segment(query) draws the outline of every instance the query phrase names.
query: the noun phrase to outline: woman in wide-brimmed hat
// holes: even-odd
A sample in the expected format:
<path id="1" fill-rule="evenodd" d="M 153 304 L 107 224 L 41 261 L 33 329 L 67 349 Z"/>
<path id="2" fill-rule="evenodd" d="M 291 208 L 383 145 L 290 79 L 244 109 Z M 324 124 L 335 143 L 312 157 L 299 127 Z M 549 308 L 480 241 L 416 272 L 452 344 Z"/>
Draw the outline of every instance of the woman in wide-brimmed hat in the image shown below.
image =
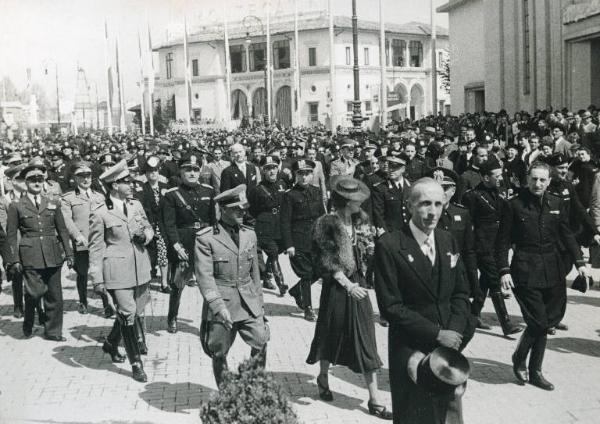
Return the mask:
<path id="1" fill-rule="evenodd" d="M 332 187 L 332 204 L 337 212 L 319 217 L 312 230 L 313 249 L 318 275 L 323 281 L 318 319 L 307 363 L 312 364 L 320 362 L 320 371 L 317 382 L 321 399 L 331 401 L 333 397 L 328 384 L 328 370 L 330 364 L 347 366 L 353 371 L 364 375 L 369 392 L 368 413 L 389 420 L 393 419 L 391 412 L 381 405 L 377 384 L 376 371 L 383 365 L 377 352 L 372 306 L 366 288 L 366 270 L 369 256 L 373 253 L 374 244 L 373 240 L 374 232 L 368 222 L 367 216 L 360 206 L 370 195 L 368 187 L 359 180 L 345 176 L 339 178 Z"/>

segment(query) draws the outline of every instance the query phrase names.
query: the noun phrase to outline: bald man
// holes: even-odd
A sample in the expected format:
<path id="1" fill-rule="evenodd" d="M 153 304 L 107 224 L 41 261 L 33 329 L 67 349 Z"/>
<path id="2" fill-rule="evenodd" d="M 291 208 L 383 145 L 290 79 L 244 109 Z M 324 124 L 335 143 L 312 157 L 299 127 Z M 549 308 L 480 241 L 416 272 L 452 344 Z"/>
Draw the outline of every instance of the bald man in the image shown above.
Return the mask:
<path id="1" fill-rule="evenodd" d="M 224 169 L 221 175 L 220 192 L 223 192 L 243 184 L 245 184 L 247 188 L 247 193 L 261 181 L 261 177 L 260 173 L 255 165 L 247 161 L 245 146 L 238 143 L 231 145 L 231 157 L 233 161 L 231 165 Z"/>
<path id="2" fill-rule="evenodd" d="M 431 178 L 421 178 L 410 189 L 407 201 L 411 216 L 409 224 L 400 229 L 385 233 L 375 244 L 375 287 L 380 312 L 389 323 L 389 369 L 394 419 L 394 423 L 410 424 L 439 423 L 462 423 L 462 409 L 460 400 L 428 393 L 410 377 L 407 370 L 408 358 L 418 350 L 426 355 L 439 346 L 462 350 L 474 334 L 475 322 L 470 313 L 469 286 L 464 277 L 458 244 L 449 232 L 436 228 L 444 207 L 444 192 L 440 184 Z"/>

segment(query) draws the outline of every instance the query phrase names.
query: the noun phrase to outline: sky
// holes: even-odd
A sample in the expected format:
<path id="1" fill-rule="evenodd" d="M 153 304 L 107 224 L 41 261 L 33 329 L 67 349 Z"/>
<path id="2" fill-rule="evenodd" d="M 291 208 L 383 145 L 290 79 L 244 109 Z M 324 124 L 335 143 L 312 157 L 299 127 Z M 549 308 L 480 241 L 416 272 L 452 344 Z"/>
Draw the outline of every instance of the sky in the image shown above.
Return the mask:
<path id="1" fill-rule="evenodd" d="M 184 17 L 192 29 L 207 23 L 221 23 L 225 13 L 231 22 L 251 14 L 260 17 L 264 15 L 266 0 L 0 0 L 0 78 L 7 75 L 20 90 L 27 86 L 27 68 L 31 69 L 31 80 L 45 88 L 50 102 L 55 102 L 55 70 L 58 69 L 61 102 L 72 103 L 75 99 L 78 66 L 84 69 L 90 91 L 91 102 L 95 102 L 96 85 L 100 101 L 106 100 L 107 86 L 105 54 L 104 21 L 108 23 L 110 46 L 110 58 L 114 61 L 114 45 L 118 37 L 121 67 L 125 96 L 128 103 L 138 101 L 140 95 L 137 83 L 140 79 L 140 65 L 138 43 L 138 31 L 141 35 L 144 63 L 149 64 L 148 41 L 148 25 L 155 45 L 165 40 L 168 32 L 172 37 L 182 32 Z M 386 22 L 400 23 L 414 21 L 430 23 L 430 0 L 383 0 Z M 356 0 L 358 18 L 377 21 L 379 17 L 378 0 Z M 270 0 L 272 15 L 293 13 L 295 0 Z M 298 0 L 298 11 L 327 10 L 327 0 Z M 351 16 L 351 0 L 332 0 L 334 14 Z M 448 27 L 448 14 L 436 14 L 436 25 Z M 444 4 L 447 0 L 433 0 L 434 8 Z"/>

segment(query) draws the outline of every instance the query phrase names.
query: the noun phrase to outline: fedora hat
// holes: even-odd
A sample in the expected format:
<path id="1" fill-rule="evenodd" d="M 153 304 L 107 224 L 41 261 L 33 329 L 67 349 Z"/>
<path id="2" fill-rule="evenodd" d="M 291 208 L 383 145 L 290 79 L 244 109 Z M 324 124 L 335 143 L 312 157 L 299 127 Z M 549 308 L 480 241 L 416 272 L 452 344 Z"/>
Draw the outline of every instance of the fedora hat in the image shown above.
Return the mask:
<path id="1" fill-rule="evenodd" d="M 466 357 L 456 350 L 444 346 L 440 346 L 427 355 L 417 351 L 410 358 L 417 358 L 418 361 L 409 359 L 407 366 L 409 375 L 416 375 L 416 384 L 420 386 L 425 390 L 431 393 L 438 394 L 446 394 L 455 393 L 462 394 L 463 391 L 458 389 L 466 383 L 470 374 L 470 365 Z"/>
<path id="2" fill-rule="evenodd" d="M 363 201 L 367 199 L 370 195 L 370 191 L 368 187 L 361 181 L 354 178 L 348 176 L 344 176 L 339 178 L 332 187 L 332 191 L 344 198 L 348 200 L 355 201 Z"/>

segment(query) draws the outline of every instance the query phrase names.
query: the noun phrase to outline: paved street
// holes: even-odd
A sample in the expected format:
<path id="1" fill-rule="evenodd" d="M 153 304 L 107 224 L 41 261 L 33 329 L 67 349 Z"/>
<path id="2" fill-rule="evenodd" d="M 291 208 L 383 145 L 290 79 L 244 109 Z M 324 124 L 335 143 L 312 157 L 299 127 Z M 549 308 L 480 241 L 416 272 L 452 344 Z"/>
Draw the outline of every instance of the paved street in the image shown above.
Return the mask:
<path id="1" fill-rule="evenodd" d="M 73 275 L 68 272 L 64 278 L 65 318 L 64 334 L 68 342 L 55 343 L 42 340 L 42 327 L 36 327 L 33 339 L 22 340 L 21 321 L 13 318 L 10 285 L 0 295 L 0 423 L 199 423 L 198 407 L 215 392 L 210 362 L 201 349 L 198 336 L 201 303 L 198 288 L 186 288 L 179 323 L 180 331 L 175 336 L 166 332 L 167 295 L 154 290 L 152 302 L 147 309 L 149 355 L 144 359 L 149 381 L 144 384 L 133 381 L 128 364 L 113 364 L 101 350 L 101 341 L 112 323 L 101 316 L 100 299 L 91 299 L 91 313 L 82 317 L 76 310 L 76 292 Z M 566 321 L 571 330 L 550 337 L 545 364 L 545 374 L 558 388 L 551 394 L 528 386 L 522 387 L 515 385 L 509 360 L 517 340 L 502 338 L 489 301 L 486 305 L 485 318 L 494 325 L 493 331 L 477 333 L 465 353 L 471 361 L 472 375 L 464 401 L 465 422 L 478 424 L 519 423 L 535 424 L 598 423 L 600 419 L 600 317 L 600 291 L 594 290 L 584 295 L 570 290 Z M 269 347 L 268 368 L 288 392 L 303 423 L 380 423 L 366 413 L 367 393 L 360 377 L 341 367 L 333 367 L 329 383 L 336 399 L 330 405 L 318 399 L 315 377 L 319 367 L 305 364 L 315 325 L 305 321 L 290 297 L 280 298 L 272 293 L 265 293 L 265 302 L 270 321 L 272 337 Z M 389 404 L 386 329 L 376 325 L 379 351 L 385 365 L 379 375 L 384 397 Z M 239 338 L 232 349 L 230 364 L 234 366 L 250 352 Z M 518 308 L 513 298 L 508 303 L 509 311 L 518 319 Z M 283 259 L 286 276 L 293 282 L 287 259 Z M 314 303 L 318 305 L 320 286 L 314 285 Z"/>

